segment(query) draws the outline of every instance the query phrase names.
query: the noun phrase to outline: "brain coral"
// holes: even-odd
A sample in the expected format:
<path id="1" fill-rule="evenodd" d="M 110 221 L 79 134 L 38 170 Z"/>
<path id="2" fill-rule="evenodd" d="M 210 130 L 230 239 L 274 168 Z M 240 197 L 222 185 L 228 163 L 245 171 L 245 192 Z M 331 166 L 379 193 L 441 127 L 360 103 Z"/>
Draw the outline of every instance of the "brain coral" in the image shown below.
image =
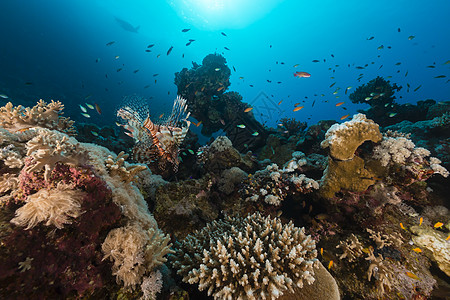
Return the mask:
<path id="1" fill-rule="evenodd" d="M 319 264 L 315 247 L 315 241 L 305 234 L 304 228 L 294 227 L 292 221 L 284 226 L 278 218 L 272 219 L 257 213 L 246 217 L 227 218 L 219 221 L 214 221 L 201 230 L 189 235 L 182 243 L 177 245 L 176 254 L 172 256 L 173 266 L 182 277 L 183 281 L 191 284 L 198 283 L 200 291 L 206 290 L 217 299 L 276 299 L 285 292 L 294 293 L 294 287 L 302 288 L 305 282 L 311 285 L 315 280 L 313 267 Z"/>

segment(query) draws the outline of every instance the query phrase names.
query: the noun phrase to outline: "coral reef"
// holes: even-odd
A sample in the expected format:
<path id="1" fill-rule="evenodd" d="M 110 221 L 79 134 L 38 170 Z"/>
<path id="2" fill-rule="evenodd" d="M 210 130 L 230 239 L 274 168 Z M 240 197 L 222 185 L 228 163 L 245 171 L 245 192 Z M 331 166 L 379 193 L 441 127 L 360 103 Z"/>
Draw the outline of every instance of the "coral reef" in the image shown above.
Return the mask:
<path id="1" fill-rule="evenodd" d="M 238 167 L 247 172 L 252 171 L 256 166 L 256 162 L 251 152 L 249 151 L 244 155 L 240 154 L 238 150 L 234 148 L 232 142 L 225 136 L 218 136 L 211 144 L 199 148 L 197 155 L 199 162 L 207 172 L 219 173 L 232 167 Z"/>
<path id="2" fill-rule="evenodd" d="M 152 176 L 146 166 L 126 163 L 124 153 L 117 156 L 105 148 L 91 144 L 80 143 L 75 139 L 61 132 L 44 128 L 31 129 L 21 132 L 14 132 L 14 127 L 1 132 L 1 143 L 11 145 L 6 151 L 13 151 L 2 159 L 1 201 L 0 220 L 4 233 L 0 238 L 1 266 L 1 297 L 27 294 L 35 298 L 82 297 L 107 292 L 112 294 L 120 288 L 113 285 L 111 267 L 119 282 L 132 287 L 143 284 L 144 276 L 151 276 L 165 261 L 164 255 L 171 252 L 169 238 L 158 227 L 134 181 L 142 188 L 152 183 L 161 184 L 161 178 Z M 136 175 L 142 171 L 147 172 L 145 180 Z M 16 158 L 14 165 L 8 157 Z M 2 169 L 8 169 L 8 178 Z M 42 284 L 48 289 L 36 288 Z M 49 113 L 48 118 L 52 119 L 54 115 Z"/>
<path id="3" fill-rule="evenodd" d="M 11 102 L 9 102 L 4 106 L 0 108 L 0 126 L 12 132 L 19 132 L 34 128 L 45 128 L 52 129 L 72 135 L 76 133 L 75 129 L 73 126 L 74 121 L 72 121 L 67 118 L 62 116 L 63 112 L 64 106 L 60 101 L 53 101 L 47 103 L 41 99 L 33 108 L 25 108 L 20 105 L 15 108 Z"/>
<path id="4" fill-rule="evenodd" d="M 240 192 L 247 201 L 254 201 L 254 202 L 262 200 L 268 204 L 279 206 L 284 199 L 288 196 L 296 193 L 305 194 L 319 188 L 319 184 L 314 180 L 305 176 L 304 174 L 300 173 L 302 171 L 301 167 L 307 163 L 304 154 L 301 152 L 294 152 L 291 160 L 284 165 L 283 169 L 279 169 L 278 165 L 272 164 L 268 165 L 265 169 L 257 171 L 244 182 Z"/>
<path id="5" fill-rule="evenodd" d="M 172 263 L 178 274 L 183 277 L 183 281 L 192 284 L 198 284 L 199 290 L 206 290 L 217 299 L 243 298 L 248 299 L 275 299 L 286 293 L 294 292 L 293 288 L 314 283 L 314 266 L 317 265 L 315 243 L 311 238 L 304 233 L 304 229 L 297 228 L 291 223 L 284 225 L 278 220 L 256 214 L 245 217 L 226 218 L 222 221 L 215 221 L 209 224 L 205 228 L 190 235 L 180 244 L 176 245 L 176 253 L 172 258 Z"/>
<path id="6" fill-rule="evenodd" d="M 194 63 L 191 69 L 184 68 L 175 74 L 175 83 L 178 89 L 177 93 L 187 100 L 193 117 L 203 124 L 201 131 L 203 135 L 208 136 L 221 129 L 225 131 L 227 135 L 239 151 L 250 150 L 255 149 L 263 145 L 266 130 L 254 117 L 252 112 L 243 112 L 249 105 L 241 101 L 243 97 L 236 92 L 225 92 L 230 84 L 229 80 L 231 73 L 230 69 L 226 64 L 226 59 L 219 54 L 209 54 L 203 60 L 202 65 Z M 241 124 L 245 124 L 245 130 L 236 126 Z M 253 136 L 253 132 L 258 132 L 259 136 Z"/>
<path id="7" fill-rule="evenodd" d="M 397 111 L 397 105 L 395 102 L 395 98 L 394 93 L 401 90 L 402 87 L 396 84 L 392 84 L 379 76 L 372 80 L 371 80 L 366 84 L 364 84 L 355 89 L 355 91 L 349 95 L 349 99 L 354 103 L 368 103 L 371 107 L 365 111 L 359 111 L 365 114 L 371 119 L 375 120 L 379 125 L 386 126 L 395 123 L 394 119 L 389 117 L 389 112 Z"/>

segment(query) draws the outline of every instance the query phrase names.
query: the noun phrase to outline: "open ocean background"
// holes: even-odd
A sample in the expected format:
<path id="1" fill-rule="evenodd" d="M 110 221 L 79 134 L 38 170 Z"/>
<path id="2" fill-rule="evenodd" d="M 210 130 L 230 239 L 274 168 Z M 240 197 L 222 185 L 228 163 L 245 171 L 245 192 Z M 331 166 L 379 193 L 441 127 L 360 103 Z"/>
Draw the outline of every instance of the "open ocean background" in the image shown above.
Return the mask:
<path id="1" fill-rule="evenodd" d="M 153 115 L 169 112 L 177 92 L 173 74 L 191 66 L 193 61 L 200 63 L 206 55 L 216 52 L 224 55 L 232 72 L 229 90 L 238 92 L 244 97 L 243 101 L 255 105 L 255 117 L 273 127 L 281 117 L 294 117 L 311 125 L 323 119 L 338 119 L 344 115 L 369 106 L 352 104 L 347 96 L 357 87 L 378 76 L 392 76 L 390 81 L 404 87 L 396 94 L 398 103 L 415 103 L 420 100 L 448 101 L 450 93 L 450 64 L 443 64 L 450 59 L 450 0 L 419 1 L 389 0 L 373 1 L 301 1 L 297 0 L 201 1 L 107 1 L 5 0 L 0 2 L 0 93 L 8 95 L 15 104 L 34 105 L 37 100 L 61 100 L 66 106 L 65 115 L 79 121 L 87 121 L 80 114 L 79 104 L 98 103 L 103 111 L 103 115 L 93 114 L 89 121 L 102 125 L 113 124 L 115 110 L 125 95 L 137 94 L 148 99 Z M 126 21 L 135 27 L 140 26 L 136 33 L 122 28 L 116 18 Z M 311 73 L 311 78 L 297 78 L 292 75 L 296 70 Z M 271 111 L 257 105 L 262 96 L 272 106 Z M 293 113 L 294 105 L 301 101 L 304 109 Z M 145 51 L 150 44 L 155 44 L 150 53 Z M 335 107 L 336 102 L 345 101 L 343 106 Z M 196 39 L 187 47 L 188 39 Z M 167 50 L 173 46 L 172 52 L 167 56 Z M 201 128 L 192 128 L 197 134 Z M 443 74 L 446 78 L 433 78 Z M 408 94 L 406 84 L 411 86 Z M 343 93 L 350 86 L 348 94 Z"/>

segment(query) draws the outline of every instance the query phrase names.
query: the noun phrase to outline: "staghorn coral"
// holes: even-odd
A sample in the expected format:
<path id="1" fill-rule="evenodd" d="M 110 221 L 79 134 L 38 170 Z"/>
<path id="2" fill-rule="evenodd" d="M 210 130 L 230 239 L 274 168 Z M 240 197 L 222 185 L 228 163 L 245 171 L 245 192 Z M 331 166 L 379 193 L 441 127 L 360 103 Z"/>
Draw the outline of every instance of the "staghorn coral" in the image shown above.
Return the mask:
<path id="1" fill-rule="evenodd" d="M 170 250 L 171 244 L 169 244 L 170 237 L 162 233 L 159 229 L 151 228 L 146 231 L 139 226 L 135 224 L 111 230 L 102 245 L 102 250 L 104 254 L 104 259 L 110 258 L 114 263 L 112 269 L 114 274 L 117 278 L 117 282 L 122 281 L 126 287 L 130 285 L 133 289 L 136 284 L 142 283 L 142 277 L 148 272 L 163 264 L 166 260 L 165 255 L 174 251 Z"/>
<path id="2" fill-rule="evenodd" d="M 333 159 L 342 160 L 351 160 L 355 155 L 356 149 L 366 141 L 371 141 L 376 143 L 382 140 L 382 136 L 379 130 L 379 126 L 371 120 L 366 118 L 365 114 L 356 114 L 351 121 L 348 121 L 341 124 L 335 124 L 328 129 L 325 136 L 325 140 L 321 142 L 321 147 L 325 148 L 329 147 L 330 151 L 330 155 Z"/>
<path id="3" fill-rule="evenodd" d="M 87 153 L 73 137 L 70 137 L 63 133 L 46 129 L 39 129 L 37 135 L 27 143 L 27 156 L 32 157 L 34 164 L 27 166 L 25 172 L 30 173 L 35 171 L 39 171 L 44 167 L 44 179 L 48 182 L 50 173 L 55 167 L 57 163 L 63 163 L 68 165 L 75 166 L 86 164 L 87 160 Z"/>
<path id="4" fill-rule="evenodd" d="M 214 221 L 201 230 L 189 235 L 181 244 L 177 244 L 176 254 L 172 258 L 172 263 L 178 274 L 182 276 L 184 282 L 192 284 L 198 283 L 199 290 L 207 290 L 209 295 L 213 295 L 215 299 L 275 299 L 287 292 L 293 293 L 295 287 L 301 288 L 314 282 L 314 267 L 318 264 L 315 243 L 310 236 L 306 235 L 303 228 L 294 227 L 293 222 L 283 225 L 280 220 L 276 218 L 264 217 L 257 213 L 246 217 L 228 217 L 224 220 Z"/>
<path id="5" fill-rule="evenodd" d="M 336 246 L 336 248 L 340 248 L 343 252 L 344 253 L 339 256 L 339 259 L 343 259 L 346 258 L 350 262 L 355 262 L 358 258 L 362 256 L 363 252 L 363 247 L 361 243 L 358 239 L 354 234 L 352 234 L 348 237 L 346 241 L 340 241 L 340 244 Z"/>
<path id="6" fill-rule="evenodd" d="M 116 158 L 111 155 L 108 156 L 105 162 L 108 169 L 111 175 L 116 175 L 122 178 L 123 181 L 127 183 L 135 180 L 138 173 L 142 171 L 147 169 L 147 165 L 143 165 L 135 164 L 131 165 L 125 162 L 129 155 L 122 151 L 118 154 Z"/>
<path id="7" fill-rule="evenodd" d="M 57 130 L 73 136 L 77 132 L 73 126 L 74 121 L 70 120 L 66 117 L 62 117 L 64 106 L 60 101 L 53 101 L 47 103 L 41 99 L 33 108 L 25 108 L 20 105 L 15 108 L 11 102 L 9 102 L 4 106 L 0 108 L 0 126 L 11 132 L 15 132 L 22 131 L 33 128 L 45 128 Z"/>
<path id="8" fill-rule="evenodd" d="M 63 228 L 63 224 L 71 224 L 72 222 L 70 218 L 76 218 L 82 213 L 80 208 L 81 206 L 80 201 L 85 195 L 85 193 L 79 190 L 74 190 L 72 185 L 58 184 L 57 189 L 41 189 L 35 194 L 28 196 L 25 205 L 16 210 L 15 216 L 11 221 L 13 224 L 24 227 L 26 226 L 25 230 L 31 229 L 39 223 L 43 221 L 48 221 L 44 224 L 47 226 L 53 225 L 59 229 Z"/>

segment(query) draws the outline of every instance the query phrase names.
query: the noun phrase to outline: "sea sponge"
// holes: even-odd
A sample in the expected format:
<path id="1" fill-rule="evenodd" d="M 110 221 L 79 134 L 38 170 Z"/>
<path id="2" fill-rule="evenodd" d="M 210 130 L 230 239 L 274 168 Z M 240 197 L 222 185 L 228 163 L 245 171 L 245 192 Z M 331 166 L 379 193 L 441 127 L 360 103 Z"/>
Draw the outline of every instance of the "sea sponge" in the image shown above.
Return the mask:
<path id="1" fill-rule="evenodd" d="M 317 254 L 314 240 L 305 234 L 304 228 L 295 228 L 292 222 L 284 225 L 276 218 L 264 217 L 257 213 L 246 217 L 228 217 L 224 220 L 214 221 L 201 230 L 189 235 L 182 243 L 177 245 L 176 253 L 172 258 L 173 266 L 182 277 L 184 282 L 192 284 L 199 283 L 198 290 L 207 290 L 209 296 L 213 295 L 215 299 L 276 299 L 284 293 L 293 293 L 295 287 L 301 288 L 306 284 L 312 284 L 314 280 L 314 266 L 318 267 Z"/>
<path id="2" fill-rule="evenodd" d="M 63 228 L 63 224 L 71 224 L 71 221 L 69 217 L 76 218 L 81 214 L 80 205 L 81 199 L 87 194 L 79 190 L 74 190 L 71 185 L 59 184 L 56 189 L 42 189 L 28 197 L 25 205 L 16 210 L 15 217 L 10 222 L 19 226 L 26 226 L 25 230 L 32 228 L 42 221 L 47 221 L 45 225 L 48 226 L 53 225 L 59 229 Z"/>
<path id="3" fill-rule="evenodd" d="M 355 114 L 352 120 L 341 124 L 335 124 L 330 127 L 326 133 L 325 139 L 321 144 L 322 148 L 330 147 L 330 156 L 339 160 L 349 160 L 353 158 L 357 148 L 366 141 L 371 141 L 376 143 L 382 141 L 382 136 L 379 129 L 379 125 L 369 119 L 368 120 L 364 114 Z"/>
<path id="4" fill-rule="evenodd" d="M 363 192 L 370 186 L 376 183 L 375 174 L 365 167 L 365 162 L 362 158 L 355 156 L 353 159 L 344 161 L 333 160 L 330 156 L 327 167 L 320 182 L 320 192 L 323 197 L 327 198 L 331 198 L 342 189 L 357 192 Z"/>
<path id="5" fill-rule="evenodd" d="M 57 130 L 71 135 L 75 135 L 76 131 L 72 124 L 75 122 L 66 117 L 62 117 L 64 105 L 59 101 L 53 101 L 47 103 L 41 99 L 33 108 L 25 108 L 20 105 L 15 108 L 11 102 L 9 102 L 4 106 L 0 108 L 0 126 L 11 132 L 15 132 L 33 128 L 45 128 Z"/>

